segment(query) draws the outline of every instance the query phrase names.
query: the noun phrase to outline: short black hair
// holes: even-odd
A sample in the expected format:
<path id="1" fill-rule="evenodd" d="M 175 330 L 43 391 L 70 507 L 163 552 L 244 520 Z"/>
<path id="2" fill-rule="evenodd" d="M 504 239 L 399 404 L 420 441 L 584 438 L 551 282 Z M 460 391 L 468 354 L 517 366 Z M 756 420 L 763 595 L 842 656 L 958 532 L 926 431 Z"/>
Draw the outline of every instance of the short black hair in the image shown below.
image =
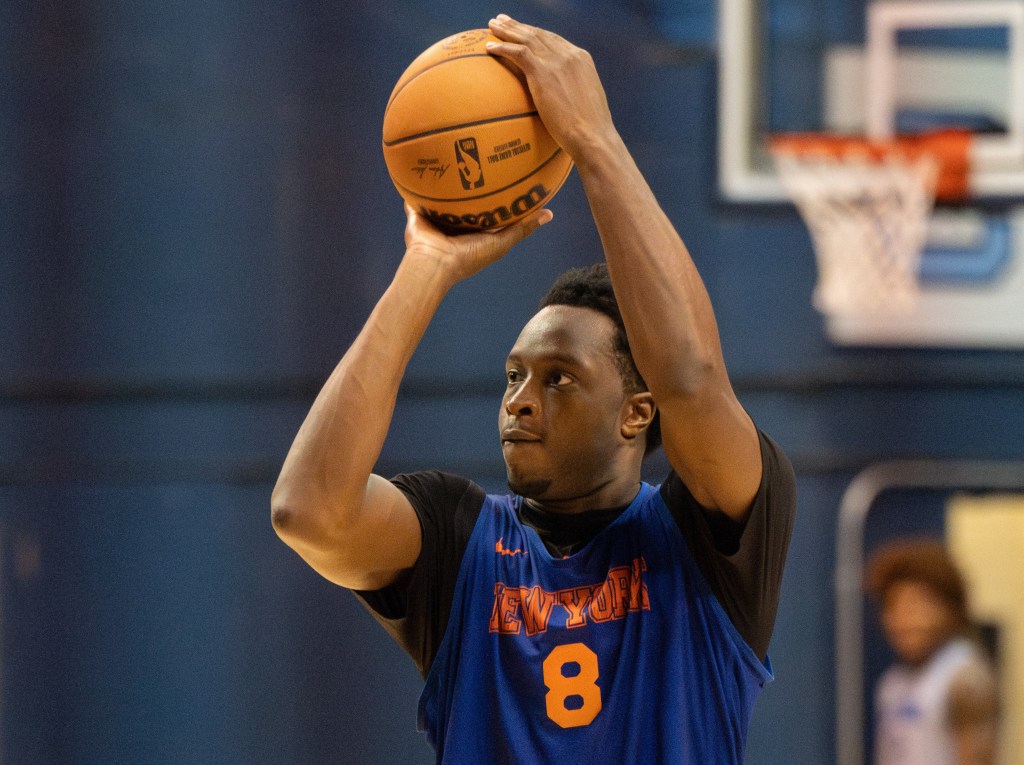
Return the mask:
<path id="1" fill-rule="evenodd" d="M 625 389 L 628 394 L 650 390 L 637 367 L 631 351 L 624 323 L 616 299 L 607 267 L 603 262 L 587 267 L 572 268 L 559 275 L 540 302 L 539 308 L 555 305 L 564 305 L 588 308 L 606 315 L 614 322 L 616 329 L 613 339 L 613 351 Z M 661 445 L 660 419 L 657 410 L 646 432 L 645 456 L 650 454 Z"/>

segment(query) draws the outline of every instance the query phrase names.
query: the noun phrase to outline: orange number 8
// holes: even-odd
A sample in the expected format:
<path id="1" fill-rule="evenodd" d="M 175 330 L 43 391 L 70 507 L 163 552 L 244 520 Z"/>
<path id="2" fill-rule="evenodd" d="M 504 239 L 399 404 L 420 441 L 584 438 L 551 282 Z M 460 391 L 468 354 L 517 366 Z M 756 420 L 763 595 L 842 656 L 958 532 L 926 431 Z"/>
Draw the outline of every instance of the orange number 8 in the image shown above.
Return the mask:
<path id="1" fill-rule="evenodd" d="M 583 643 L 573 643 L 556 646 L 543 662 L 544 685 L 550 690 L 545 697 L 547 716 L 562 728 L 580 727 L 590 724 L 602 709 L 601 689 L 596 683 L 599 676 L 597 655 Z M 569 677 L 564 674 L 566 665 L 576 664 L 580 670 Z M 570 709 L 565 704 L 570 698 L 581 699 L 580 705 Z"/>

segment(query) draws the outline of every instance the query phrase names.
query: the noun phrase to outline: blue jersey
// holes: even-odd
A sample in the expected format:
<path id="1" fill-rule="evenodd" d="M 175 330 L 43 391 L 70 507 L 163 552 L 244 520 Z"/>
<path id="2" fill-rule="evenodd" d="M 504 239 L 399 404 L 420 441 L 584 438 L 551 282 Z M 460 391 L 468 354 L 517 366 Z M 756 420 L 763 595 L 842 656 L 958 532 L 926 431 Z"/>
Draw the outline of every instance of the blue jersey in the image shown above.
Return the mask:
<path id="1" fill-rule="evenodd" d="M 420 700 L 419 726 L 437 752 L 438 762 L 455 765 L 550 763 L 739 765 L 755 698 L 772 676 L 769 662 L 762 663 L 738 633 L 702 575 L 658 490 L 646 483 L 628 509 L 575 554 L 566 558 L 553 558 L 534 530 L 520 523 L 514 497 L 487 495 L 462 558 L 447 626 Z"/>

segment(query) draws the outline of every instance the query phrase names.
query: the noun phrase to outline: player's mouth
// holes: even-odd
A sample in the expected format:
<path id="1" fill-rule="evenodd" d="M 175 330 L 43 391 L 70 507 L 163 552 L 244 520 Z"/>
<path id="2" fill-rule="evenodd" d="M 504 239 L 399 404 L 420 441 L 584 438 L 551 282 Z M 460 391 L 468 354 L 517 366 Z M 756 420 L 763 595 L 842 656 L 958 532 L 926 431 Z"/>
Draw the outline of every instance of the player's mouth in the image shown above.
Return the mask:
<path id="1" fill-rule="evenodd" d="M 502 445 L 532 443 L 539 443 L 542 439 L 540 435 L 518 428 L 506 428 L 501 433 L 501 441 Z"/>

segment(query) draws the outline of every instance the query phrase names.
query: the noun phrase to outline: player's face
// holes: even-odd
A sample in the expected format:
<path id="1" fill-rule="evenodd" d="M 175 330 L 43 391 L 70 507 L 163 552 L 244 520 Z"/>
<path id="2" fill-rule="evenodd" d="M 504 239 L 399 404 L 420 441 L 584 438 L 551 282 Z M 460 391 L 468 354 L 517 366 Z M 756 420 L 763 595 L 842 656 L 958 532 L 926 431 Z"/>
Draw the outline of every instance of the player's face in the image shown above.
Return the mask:
<path id="1" fill-rule="evenodd" d="M 882 627 L 890 644 L 903 661 L 915 665 L 925 662 L 955 631 L 955 615 L 950 605 L 929 587 L 918 581 L 895 581 L 886 591 L 881 612 Z"/>
<path id="2" fill-rule="evenodd" d="M 518 494 L 555 507 L 585 506 L 590 498 L 597 498 L 604 488 L 621 480 L 621 451 L 626 440 L 620 429 L 626 395 L 613 351 L 614 322 L 595 310 L 568 306 L 550 306 L 541 310 L 526 324 L 509 355 L 506 365 L 507 384 L 499 416 L 499 429 L 510 489 Z"/>

